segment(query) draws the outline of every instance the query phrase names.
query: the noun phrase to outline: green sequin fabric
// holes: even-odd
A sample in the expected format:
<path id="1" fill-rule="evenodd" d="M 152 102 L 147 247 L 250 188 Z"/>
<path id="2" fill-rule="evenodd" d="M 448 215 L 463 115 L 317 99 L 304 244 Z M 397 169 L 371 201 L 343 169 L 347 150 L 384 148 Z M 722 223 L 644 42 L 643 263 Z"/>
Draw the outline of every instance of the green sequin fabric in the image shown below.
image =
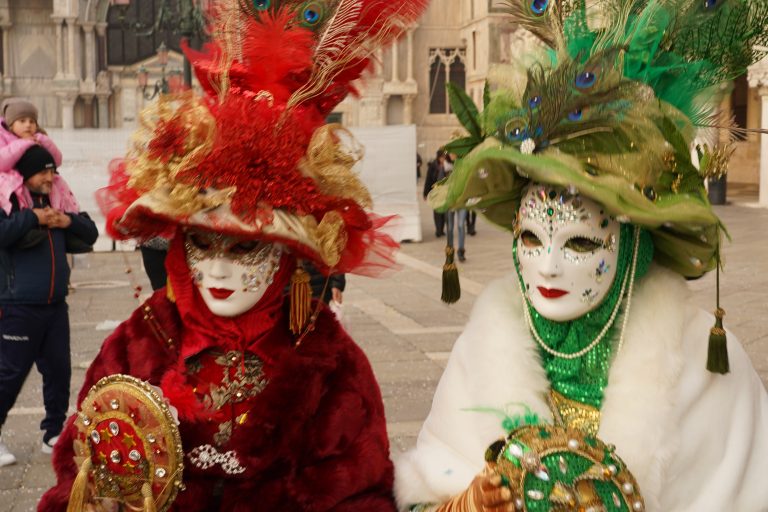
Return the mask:
<path id="1" fill-rule="evenodd" d="M 563 353 L 575 353 L 587 346 L 595 339 L 608 321 L 620 297 L 623 277 L 631 268 L 634 239 L 634 225 L 622 224 L 619 240 L 619 254 L 614 282 L 604 301 L 595 309 L 578 319 L 566 322 L 557 322 L 544 318 L 526 301 L 534 327 L 541 338 L 550 348 Z M 540 348 L 541 360 L 553 389 L 568 398 L 600 409 L 603 400 L 614 349 L 616 344 L 616 328 L 620 323 L 621 315 L 617 315 L 607 334 L 592 350 L 580 357 L 569 360 L 553 356 Z M 653 244 L 650 236 L 645 230 L 641 230 L 635 279 L 636 281 L 646 274 L 653 257 Z M 517 241 L 515 241 L 513 253 L 515 266 L 521 280 L 517 253 Z"/>

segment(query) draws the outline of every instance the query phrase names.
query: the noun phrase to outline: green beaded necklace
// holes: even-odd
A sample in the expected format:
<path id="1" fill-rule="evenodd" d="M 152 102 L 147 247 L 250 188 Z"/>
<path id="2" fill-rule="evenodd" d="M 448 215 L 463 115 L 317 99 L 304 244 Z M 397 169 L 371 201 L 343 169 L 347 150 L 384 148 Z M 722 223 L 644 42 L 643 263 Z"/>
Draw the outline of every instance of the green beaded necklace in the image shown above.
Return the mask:
<path id="1" fill-rule="evenodd" d="M 540 348 L 542 363 L 553 389 L 568 398 L 600 409 L 602 402 L 615 346 L 616 316 L 614 310 L 622 297 L 622 284 L 631 270 L 634 248 L 634 226 L 623 224 L 620 231 L 617 270 L 611 289 L 602 303 L 595 309 L 578 319 L 565 322 L 556 322 L 543 317 L 526 301 L 532 325 L 539 337 L 550 348 L 560 353 L 573 354 L 582 351 L 592 343 L 610 321 L 607 332 L 596 345 L 581 356 L 570 359 L 555 356 Z M 640 235 L 634 279 L 642 277 L 647 271 L 653 257 L 653 244 L 648 233 L 642 229 Z M 520 274 L 516 240 L 513 246 L 514 263 L 522 286 L 522 279 Z"/>

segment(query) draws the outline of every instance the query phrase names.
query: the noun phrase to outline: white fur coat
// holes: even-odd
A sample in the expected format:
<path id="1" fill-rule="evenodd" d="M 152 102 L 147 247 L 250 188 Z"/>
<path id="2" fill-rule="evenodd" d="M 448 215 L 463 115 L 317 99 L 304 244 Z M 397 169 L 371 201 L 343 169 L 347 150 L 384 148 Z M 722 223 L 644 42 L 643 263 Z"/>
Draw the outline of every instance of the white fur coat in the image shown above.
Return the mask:
<path id="1" fill-rule="evenodd" d="M 768 394 L 737 339 L 728 333 L 731 374 L 715 375 L 705 369 L 709 332 L 715 318 L 687 304 L 688 290 L 682 278 L 662 268 L 654 267 L 636 287 L 623 348 L 613 362 L 603 404 L 599 438 L 614 445 L 638 481 L 648 512 L 768 512 Z M 549 384 L 523 317 L 521 299 L 514 275 L 491 283 L 477 301 L 464 332 L 456 342 L 434 398 L 432 408 L 419 435 L 416 448 L 396 460 L 396 494 L 401 507 L 417 503 L 441 503 L 464 490 L 482 468 L 485 448 L 505 435 L 498 416 L 467 410 L 482 407 L 501 409 L 512 403 L 525 403 L 545 421 L 552 422 L 546 400 Z"/>

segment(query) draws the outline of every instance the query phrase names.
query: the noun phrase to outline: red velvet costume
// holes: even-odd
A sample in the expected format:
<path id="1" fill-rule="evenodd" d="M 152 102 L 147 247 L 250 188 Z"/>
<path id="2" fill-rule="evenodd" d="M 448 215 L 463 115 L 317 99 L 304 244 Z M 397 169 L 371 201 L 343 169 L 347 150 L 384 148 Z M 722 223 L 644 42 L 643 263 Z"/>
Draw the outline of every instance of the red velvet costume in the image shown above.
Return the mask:
<path id="1" fill-rule="evenodd" d="M 132 375 L 161 387 L 172 405 L 178 409 L 185 457 L 184 483 L 187 489 L 179 493 L 171 511 L 370 511 L 395 511 L 391 495 L 393 472 L 388 456 L 388 441 L 380 392 L 367 359 L 327 309 L 322 310 L 314 328 L 297 347 L 288 327 L 287 308 L 282 292 L 295 263 L 291 257 L 285 257 L 269 291 L 255 307 L 232 320 L 211 314 L 194 287 L 184 257 L 181 235 L 173 241 L 167 264 L 176 302 L 168 301 L 164 290 L 158 291 L 109 337 L 89 369 L 78 402 L 82 401 L 90 387 L 105 375 L 120 373 Z M 48 512 L 65 511 L 77 469 L 73 461 L 72 441 L 76 432 L 70 418 L 53 455 L 58 484 L 43 496 L 38 510 Z M 190 460 L 191 451 L 209 444 L 219 453 L 236 452 L 233 466 L 215 462 L 206 469 Z M 227 435 L 227 422 L 235 425 Z"/>

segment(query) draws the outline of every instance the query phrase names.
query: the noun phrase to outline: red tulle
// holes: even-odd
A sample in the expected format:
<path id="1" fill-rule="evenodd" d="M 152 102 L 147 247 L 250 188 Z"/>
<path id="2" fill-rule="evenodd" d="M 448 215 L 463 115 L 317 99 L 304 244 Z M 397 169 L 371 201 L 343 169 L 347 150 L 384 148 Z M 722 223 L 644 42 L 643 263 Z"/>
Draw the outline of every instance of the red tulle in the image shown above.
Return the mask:
<path id="1" fill-rule="evenodd" d="M 367 229 L 347 229 L 348 241 L 347 246 L 340 262 L 333 270 L 338 273 L 349 273 L 371 277 L 379 277 L 384 273 L 396 268 L 396 254 L 401 246 L 381 229 L 396 216 L 381 217 L 374 214 L 368 214 L 369 223 Z"/>
<path id="2" fill-rule="evenodd" d="M 126 168 L 126 162 L 123 158 L 112 160 L 109 165 L 110 180 L 108 186 L 97 191 L 95 195 L 97 203 L 99 207 L 106 219 L 106 229 L 109 236 L 115 239 L 123 240 L 130 237 L 116 229 L 116 222 L 122 218 L 128 207 L 140 196 L 136 191 L 128 186 L 128 182 L 130 177 Z"/>

